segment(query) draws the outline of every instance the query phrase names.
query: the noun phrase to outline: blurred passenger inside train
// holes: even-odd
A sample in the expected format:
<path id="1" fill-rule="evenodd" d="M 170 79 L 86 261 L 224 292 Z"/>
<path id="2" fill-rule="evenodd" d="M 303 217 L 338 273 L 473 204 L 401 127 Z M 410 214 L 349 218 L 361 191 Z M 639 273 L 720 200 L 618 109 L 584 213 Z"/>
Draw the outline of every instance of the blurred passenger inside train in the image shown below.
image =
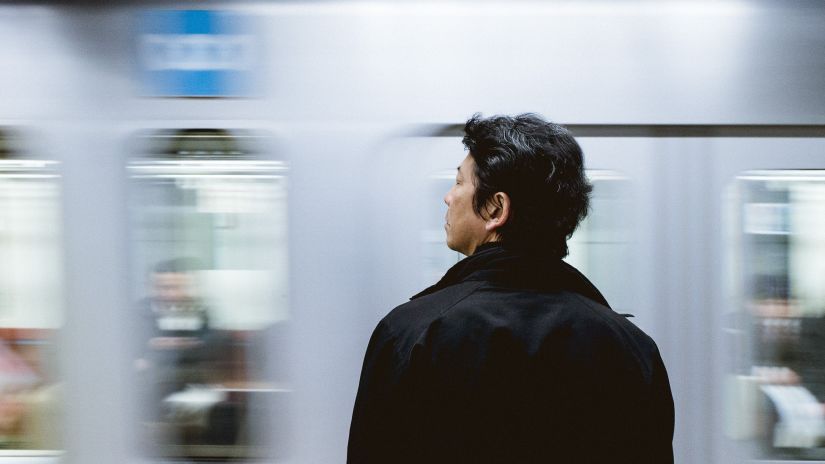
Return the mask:
<path id="1" fill-rule="evenodd" d="M 455 183 L 444 199 L 448 207 L 445 227 L 448 247 L 468 256 L 448 270 L 441 280 L 390 312 L 377 326 L 367 348 L 350 429 L 348 463 L 521 463 L 574 462 L 673 463 L 674 406 L 666 370 L 655 342 L 621 314 L 616 313 L 590 281 L 562 259 L 568 254 L 567 241 L 588 211 L 591 185 L 585 176 L 582 150 L 567 129 L 531 114 L 515 116 L 473 117 L 465 123 L 463 143 L 469 152 L 458 168 Z"/>
<path id="2" fill-rule="evenodd" d="M 148 403 L 144 409 L 145 419 L 150 422 L 166 420 L 175 415 L 170 409 L 169 398 L 172 394 L 196 387 L 219 383 L 217 377 L 221 372 L 217 365 L 222 352 L 226 351 L 228 343 L 224 335 L 210 327 L 208 308 L 198 295 L 195 279 L 195 271 L 200 268 L 196 259 L 179 258 L 159 263 L 150 276 L 152 292 L 151 296 L 141 301 L 139 306 L 141 325 L 138 335 L 142 340 L 136 366 L 142 380 L 144 398 Z"/>
<path id="3" fill-rule="evenodd" d="M 143 326 L 141 333 L 148 340 L 143 347 L 143 354 L 138 363 L 140 368 L 156 368 L 170 384 L 170 388 L 178 389 L 189 383 L 205 383 L 204 369 L 208 367 L 207 363 L 214 358 L 217 339 L 209 325 L 209 315 L 206 305 L 197 297 L 194 273 L 198 263 L 194 260 L 182 258 L 163 262 L 156 266 L 151 277 L 153 295 L 142 301 L 140 310 Z"/>

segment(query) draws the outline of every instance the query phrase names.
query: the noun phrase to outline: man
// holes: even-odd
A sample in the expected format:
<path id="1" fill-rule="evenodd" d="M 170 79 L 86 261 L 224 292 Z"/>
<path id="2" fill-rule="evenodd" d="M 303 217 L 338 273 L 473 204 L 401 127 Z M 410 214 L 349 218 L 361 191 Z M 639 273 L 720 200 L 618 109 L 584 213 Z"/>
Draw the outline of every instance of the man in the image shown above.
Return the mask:
<path id="1" fill-rule="evenodd" d="M 585 178 L 581 148 L 565 128 L 529 114 L 515 117 L 472 118 L 465 124 L 463 141 L 469 152 L 458 169 L 455 184 L 445 197 L 448 208 L 445 227 L 448 247 L 469 256 L 452 267 L 440 281 L 393 310 L 377 326 L 368 346 L 351 425 L 348 456 L 349 464 L 382 463 L 672 463 L 673 405 L 667 374 L 654 341 L 622 316 L 612 311 L 599 291 L 581 274 L 561 259 L 567 255 L 566 241 L 586 214 L 592 187 Z"/>

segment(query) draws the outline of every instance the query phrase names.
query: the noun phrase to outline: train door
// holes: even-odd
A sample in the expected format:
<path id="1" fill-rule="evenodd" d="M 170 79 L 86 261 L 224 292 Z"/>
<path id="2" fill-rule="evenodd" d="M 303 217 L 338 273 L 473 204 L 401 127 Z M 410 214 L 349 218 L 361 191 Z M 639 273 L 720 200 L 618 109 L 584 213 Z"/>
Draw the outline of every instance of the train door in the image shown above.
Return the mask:
<path id="1" fill-rule="evenodd" d="M 287 163 L 265 155 L 266 138 L 247 131 L 216 129 L 156 130 L 139 137 L 140 153 L 129 161 L 127 168 L 131 181 L 129 210 L 132 251 L 131 269 L 134 333 L 132 357 L 140 411 L 138 434 L 142 450 L 151 457 L 169 459 L 283 459 L 287 454 L 291 384 L 287 374 L 289 322 L 287 249 Z"/>

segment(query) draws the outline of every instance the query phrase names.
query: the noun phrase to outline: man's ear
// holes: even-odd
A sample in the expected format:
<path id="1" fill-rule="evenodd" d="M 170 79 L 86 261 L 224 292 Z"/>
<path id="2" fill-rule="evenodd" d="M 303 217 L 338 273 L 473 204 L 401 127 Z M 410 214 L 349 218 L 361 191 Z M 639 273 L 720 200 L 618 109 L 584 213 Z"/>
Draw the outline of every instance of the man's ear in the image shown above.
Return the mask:
<path id="1" fill-rule="evenodd" d="M 488 200 L 486 207 L 487 216 L 485 225 L 485 229 L 489 232 L 494 231 L 504 225 L 509 218 L 511 210 L 511 202 L 509 197 L 510 196 L 503 192 L 497 192 Z"/>

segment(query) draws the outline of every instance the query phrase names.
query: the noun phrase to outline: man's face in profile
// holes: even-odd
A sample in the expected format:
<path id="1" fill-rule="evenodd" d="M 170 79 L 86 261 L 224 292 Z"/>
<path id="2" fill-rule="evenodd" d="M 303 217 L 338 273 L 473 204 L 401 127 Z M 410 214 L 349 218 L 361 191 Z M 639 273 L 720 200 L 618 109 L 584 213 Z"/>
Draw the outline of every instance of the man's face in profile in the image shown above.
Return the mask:
<path id="1" fill-rule="evenodd" d="M 473 205 L 473 199 L 475 191 L 475 160 L 468 154 L 458 168 L 456 175 L 456 182 L 443 199 L 448 207 L 445 226 L 447 246 L 451 249 L 469 256 L 475 251 L 476 247 L 482 243 L 486 235 L 485 220 L 474 212 Z"/>

